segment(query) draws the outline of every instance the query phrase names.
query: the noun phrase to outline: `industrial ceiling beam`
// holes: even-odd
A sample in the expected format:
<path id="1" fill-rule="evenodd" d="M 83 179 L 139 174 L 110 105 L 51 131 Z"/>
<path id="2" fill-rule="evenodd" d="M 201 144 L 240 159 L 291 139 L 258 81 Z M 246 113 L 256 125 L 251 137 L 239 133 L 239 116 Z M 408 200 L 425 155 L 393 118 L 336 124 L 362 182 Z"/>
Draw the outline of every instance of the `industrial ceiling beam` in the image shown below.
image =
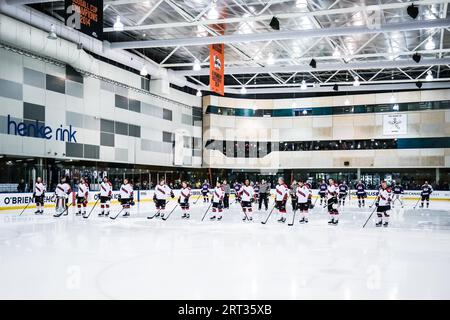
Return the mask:
<path id="1" fill-rule="evenodd" d="M 318 63 L 316 68 L 313 68 L 308 65 L 266 66 L 267 67 L 246 67 L 242 66 L 225 68 L 225 74 L 244 74 L 267 73 L 285 73 L 289 74 L 295 72 L 305 72 L 328 71 L 332 71 L 336 70 L 340 71 L 353 70 L 363 70 L 368 69 L 377 70 L 382 68 L 387 69 L 418 67 L 450 64 L 450 58 L 444 58 L 440 59 L 422 59 L 418 64 L 411 59 L 388 61 L 370 61 L 346 63 Z M 191 70 L 175 71 L 175 74 L 186 76 L 200 76 L 209 75 L 209 69 L 205 68 L 198 71 Z"/>
<path id="2" fill-rule="evenodd" d="M 132 26 L 124 26 L 124 31 L 134 31 L 156 29 L 181 28 L 186 27 L 195 27 L 199 25 L 205 26 L 208 25 L 229 24 L 245 22 L 270 21 L 273 17 L 272 13 L 265 15 L 257 15 L 246 17 L 240 17 L 217 19 L 207 19 L 189 22 L 178 22 Z M 305 12 L 277 13 L 276 15 L 278 19 L 288 19 L 304 17 L 313 17 L 354 13 L 363 11 L 368 12 L 399 9 L 404 8 L 404 9 L 412 3 L 409 2 L 401 2 L 397 3 L 392 3 L 376 5 L 362 6 L 353 6 L 342 8 L 319 10 Z M 450 2 L 447 0 L 423 0 L 421 1 L 415 1 L 414 5 L 419 6 L 423 6 Z M 115 1 L 105 1 L 105 4 L 113 5 L 131 3 L 142 2 L 144 1 L 132 0 L 119 0 Z M 109 27 L 104 29 L 104 32 L 114 32 L 113 28 Z"/>
<path id="3" fill-rule="evenodd" d="M 185 46 L 203 46 L 220 43 L 226 44 L 256 42 L 274 40 L 288 40 L 309 38 L 347 36 L 355 35 L 397 32 L 426 29 L 445 28 L 450 27 L 450 19 L 437 19 L 433 20 L 412 21 L 382 25 L 378 28 L 365 26 L 358 26 L 331 28 L 270 32 L 250 34 L 219 35 L 211 37 L 198 37 L 171 39 L 117 42 L 111 44 L 112 49 L 151 48 Z"/>

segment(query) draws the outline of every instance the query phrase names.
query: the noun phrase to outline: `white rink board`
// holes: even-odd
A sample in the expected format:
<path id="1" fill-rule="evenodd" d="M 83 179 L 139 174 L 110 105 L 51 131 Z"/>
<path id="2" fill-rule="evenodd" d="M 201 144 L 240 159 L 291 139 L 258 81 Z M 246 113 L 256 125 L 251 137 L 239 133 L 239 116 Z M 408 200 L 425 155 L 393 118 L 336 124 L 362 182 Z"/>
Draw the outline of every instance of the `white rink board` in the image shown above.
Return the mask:
<path id="1" fill-rule="evenodd" d="M 17 209 L 23 209 L 28 203 L 32 201 L 32 193 L 0 193 L 0 210 Z M 141 202 L 152 201 L 154 190 L 141 190 L 139 191 L 135 191 L 135 202 Z M 450 191 L 434 191 L 429 198 L 432 200 L 437 200 L 450 201 Z M 406 200 L 418 200 L 420 196 L 420 190 L 408 190 L 401 196 Z M 91 191 L 89 194 L 89 204 L 92 205 L 98 198 L 98 191 Z M 46 206 L 54 204 L 51 200 L 54 193 L 46 192 L 45 202 Z M 193 199 L 196 199 L 201 193 L 201 189 L 192 189 Z M 377 192 L 376 190 L 366 190 L 368 198 L 373 198 Z M 118 200 L 119 191 L 113 191 L 113 202 Z M 356 196 L 356 191 L 352 189 L 350 194 L 352 198 Z M 176 198 L 179 194 L 180 190 L 173 190 Z M 318 190 L 314 189 L 312 194 L 317 195 Z M 73 199 L 75 201 L 75 193 L 72 193 Z M 271 192 L 272 196 L 275 192 L 272 188 Z"/>

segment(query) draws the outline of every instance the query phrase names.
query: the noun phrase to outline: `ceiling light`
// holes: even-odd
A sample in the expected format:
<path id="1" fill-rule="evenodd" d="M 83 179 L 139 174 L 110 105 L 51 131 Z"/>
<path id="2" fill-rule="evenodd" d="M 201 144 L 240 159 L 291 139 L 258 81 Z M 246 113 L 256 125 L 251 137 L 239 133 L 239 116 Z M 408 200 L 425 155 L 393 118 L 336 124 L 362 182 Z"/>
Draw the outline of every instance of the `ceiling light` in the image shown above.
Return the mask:
<path id="1" fill-rule="evenodd" d="M 316 68 L 317 65 L 316 60 L 312 59 L 311 60 L 309 64 L 310 67 L 315 68 Z"/>
<path id="2" fill-rule="evenodd" d="M 307 85 L 305 80 L 302 80 L 300 89 L 302 90 L 306 90 L 307 89 Z"/>
<path id="3" fill-rule="evenodd" d="M 340 50 L 336 47 L 333 52 L 333 57 L 336 58 L 340 58 L 341 56 Z"/>
<path id="4" fill-rule="evenodd" d="M 202 95 L 202 94 L 201 90 L 197 90 L 196 96 L 199 97 L 203 96 Z"/>
<path id="5" fill-rule="evenodd" d="M 306 8 L 308 4 L 307 5 L 307 0 L 297 0 L 296 3 L 296 7 L 300 9 L 302 9 Z"/>
<path id="6" fill-rule="evenodd" d="M 431 70 L 430 69 L 427 73 L 427 76 L 425 78 L 426 81 L 432 81 L 434 78 Z"/>
<path id="7" fill-rule="evenodd" d="M 269 65 L 273 65 L 275 63 L 274 58 L 272 54 L 270 54 L 267 60 L 267 64 Z"/>
<path id="8" fill-rule="evenodd" d="M 200 61 L 197 59 L 195 59 L 193 67 L 194 72 L 195 71 L 200 71 L 201 69 Z"/>
<path id="9" fill-rule="evenodd" d="M 56 40 L 57 38 L 56 32 L 56 28 L 55 28 L 54 24 L 51 24 L 50 30 L 48 35 L 47 38 L 51 40 Z"/>
<path id="10" fill-rule="evenodd" d="M 425 45 L 425 49 L 428 50 L 434 50 L 435 48 L 435 44 L 432 37 L 430 36 L 427 41 Z"/>
<path id="11" fill-rule="evenodd" d="M 346 98 L 344 103 L 346 106 L 350 105 L 350 102 L 348 98 Z"/>
<path id="12" fill-rule="evenodd" d="M 419 11 L 418 7 L 413 4 L 411 4 L 411 5 L 407 7 L 407 13 L 411 18 L 416 19 L 418 15 Z"/>
<path id="13" fill-rule="evenodd" d="M 122 22 L 121 23 L 121 19 L 120 16 L 117 16 L 116 19 L 116 21 L 113 26 L 113 30 L 116 31 L 122 31 L 124 30 L 124 26 Z"/>
<path id="14" fill-rule="evenodd" d="M 216 7 L 216 3 L 213 3 L 210 10 L 209 9 L 208 16 L 207 14 L 208 19 L 214 20 L 219 18 L 219 12 L 218 12 Z"/>
<path id="15" fill-rule="evenodd" d="M 356 75 L 354 78 L 353 86 L 358 87 L 356 86 L 360 86 L 360 82 L 358 77 Z"/>
<path id="16" fill-rule="evenodd" d="M 415 53 L 412 57 L 413 60 L 417 63 L 419 63 L 421 59 L 421 55 L 419 53 Z"/>
<path id="17" fill-rule="evenodd" d="M 147 72 L 146 66 L 143 66 L 143 67 L 140 72 L 140 75 L 145 77 L 146 76 L 148 75 L 148 70 Z"/>
<path id="18" fill-rule="evenodd" d="M 278 30 L 276 31 L 280 30 L 280 24 L 278 19 L 274 16 L 271 20 L 269 26 L 270 24 L 270 27 L 274 30 Z"/>
<path id="19" fill-rule="evenodd" d="M 240 91 L 241 94 L 243 95 L 247 94 L 247 90 L 245 86 L 242 86 L 241 90 Z"/>
<path id="20" fill-rule="evenodd" d="M 390 103 L 395 103 L 396 102 L 396 98 L 394 94 L 392 93 L 391 97 L 390 98 Z"/>
<path id="21" fill-rule="evenodd" d="M 336 83 L 333 87 L 334 92 L 335 91 L 338 91 L 339 89 L 338 85 Z"/>
<path id="22" fill-rule="evenodd" d="M 306 114 L 308 113 L 306 109 L 302 111 L 303 116 L 304 115 L 308 115 Z"/>
<path id="23" fill-rule="evenodd" d="M 398 111 L 399 109 L 399 105 L 398 104 L 394 104 L 393 109 L 393 110 Z"/>

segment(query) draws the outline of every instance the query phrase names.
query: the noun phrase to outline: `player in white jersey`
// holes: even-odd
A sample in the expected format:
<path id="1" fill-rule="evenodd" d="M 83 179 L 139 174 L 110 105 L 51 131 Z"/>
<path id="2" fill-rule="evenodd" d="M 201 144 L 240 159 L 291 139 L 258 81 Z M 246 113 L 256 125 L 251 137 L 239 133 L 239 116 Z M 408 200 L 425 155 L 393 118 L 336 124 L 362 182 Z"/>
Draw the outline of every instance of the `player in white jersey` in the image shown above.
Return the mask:
<path id="1" fill-rule="evenodd" d="M 123 216 L 126 217 L 130 216 L 130 207 L 135 204 L 134 203 L 134 193 L 132 185 L 129 182 L 127 178 L 125 178 L 122 185 L 121 185 L 119 193 L 119 200 L 125 213 L 124 214 Z"/>
<path id="2" fill-rule="evenodd" d="M 36 205 L 36 209 L 35 214 L 43 214 L 45 193 L 46 189 L 46 187 L 43 183 L 41 177 L 38 177 L 35 184 L 34 189 L 33 197 Z"/>
<path id="3" fill-rule="evenodd" d="M 155 188 L 153 199 L 154 200 L 157 211 L 156 215 L 155 216 L 156 218 L 160 217 L 162 218 L 164 217 L 167 200 L 169 197 L 174 198 L 174 196 L 173 192 L 167 184 L 166 184 L 164 179 L 161 179 L 159 184 Z"/>
<path id="4" fill-rule="evenodd" d="M 328 224 L 333 225 L 337 225 L 338 223 L 339 218 L 338 217 L 339 213 L 338 208 L 338 194 L 339 190 L 333 179 L 329 179 L 327 187 L 327 208 L 331 219 L 328 223 Z"/>
<path id="5" fill-rule="evenodd" d="M 81 209 L 82 206 L 83 208 L 83 215 L 87 214 L 86 213 L 86 208 L 88 201 L 89 188 L 88 184 L 83 177 L 82 179 L 81 177 L 79 185 L 78 183 L 77 200 L 77 205 L 78 211 L 75 215 L 80 215 L 82 214 Z"/>
<path id="6" fill-rule="evenodd" d="M 252 203 L 255 199 L 255 193 L 253 188 L 250 184 L 250 180 L 246 179 L 240 189 L 238 193 L 241 200 L 241 205 L 244 215 L 243 221 L 247 220 L 252 221 Z"/>
<path id="7" fill-rule="evenodd" d="M 303 223 L 308 223 L 308 212 L 311 201 L 312 193 L 308 186 L 303 183 L 303 181 L 299 181 L 296 189 L 296 193 L 297 201 L 298 201 L 297 208 L 300 212 L 302 219 L 298 222 Z"/>
<path id="8" fill-rule="evenodd" d="M 70 186 L 67 182 L 68 178 L 64 177 L 62 179 L 61 177 L 61 182 L 57 185 L 55 190 L 56 202 L 56 210 L 55 217 L 59 217 L 63 211 L 64 215 L 68 215 L 68 207 L 67 205 L 69 196 L 72 191 Z"/>
<path id="9" fill-rule="evenodd" d="M 183 181 L 181 185 L 182 187 L 180 191 L 180 195 L 178 199 L 178 201 L 183 212 L 182 218 L 184 219 L 188 219 L 190 218 L 189 209 L 189 199 L 191 195 L 191 189 L 186 181 Z"/>
<path id="10" fill-rule="evenodd" d="M 391 203 L 393 195 L 390 187 L 388 187 L 386 181 L 382 181 L 381 186 L 380 190 L 379 188 L 377 199 L 375 204 L 377 208 L 378 223 L 377 221 L 376 226 L 377 227 L 381 227 L 382 225 L 387 228 L 388 224 L 390 215 L 389 215 L 388 211 L 391 210 Z M 383 215 L 384 217 L 384 225 L 383 222 Z"/>
<path id="11" fill-rule="evenodd" d="M 222 218 L 223 204 L 224 190 L 220 182 L 218 181 L 217 180 L 216 185 L 216 186 L 213 191 L 212 198 L 212 208 L 213 216 L 209 219 L 215 221 L 216 217 L 219 222 Z M 217 218 L 216 216 L 217 213 Z"/>
<path id="12" fill-rule="evenodd" d="M 280 216 L 280 219 L 277 221 L 284 224 L 286 220 L 285 214 L 286 216 L 286 203 L 289 193 L 289 189 L 287 185 L 286 185 L 283 177 L 279 177 L 278 179 L 278 183 L 275 188 L 275 206 L 277 209 Z"/>
<path id="13" fill-rule="evenodd" d="M 100 185 L 100 195 L 99 193 L 100 199 L 101 211 L 99 214 L 100 218 L 102 216 L 109 216 L 110 212 L 110 204 L 112 197 L 112 185 L 111 183 L 105 175 Z M 105 212 L 105 207 L 106 209 L 106 215 Z"/>

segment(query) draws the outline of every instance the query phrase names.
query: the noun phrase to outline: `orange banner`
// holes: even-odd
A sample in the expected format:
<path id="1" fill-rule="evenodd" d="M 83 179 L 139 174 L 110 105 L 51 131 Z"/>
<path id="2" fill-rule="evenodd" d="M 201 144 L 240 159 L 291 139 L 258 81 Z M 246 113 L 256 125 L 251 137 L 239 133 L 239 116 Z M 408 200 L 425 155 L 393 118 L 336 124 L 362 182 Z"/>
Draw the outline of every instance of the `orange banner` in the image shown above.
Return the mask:
<path id="1" fill-rule="evenodd" d="M 210 87 L 211 91 L 219 94 L 223 96 L 224 94 L 224 44 L 214 44 L 210 46 Z"/>

